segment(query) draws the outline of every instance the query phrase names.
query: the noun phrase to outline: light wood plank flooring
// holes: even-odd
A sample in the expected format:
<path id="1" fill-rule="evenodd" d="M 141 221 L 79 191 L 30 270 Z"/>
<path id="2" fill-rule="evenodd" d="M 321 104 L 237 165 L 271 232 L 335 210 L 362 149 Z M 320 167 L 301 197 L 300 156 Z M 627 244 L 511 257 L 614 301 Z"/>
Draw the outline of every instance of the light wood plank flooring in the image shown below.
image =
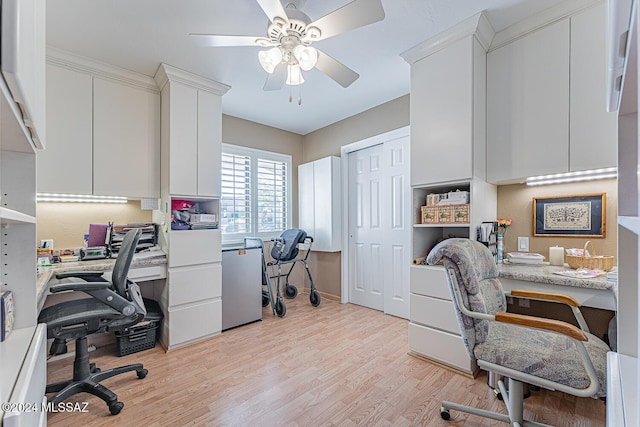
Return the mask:
<path id="1" fill-rule="evenodd" d="M 264 308 L 264 320 L 225 332 L 209 340 L 165 353 L 161 347 L 123 357 L 116 357 L 115 343 L 100 346 L 90 357 L 103 369 L 142 361 L 150 374 L 141 381 L 132 372 L 104 381 L 126 405 L 118 416 L 111 416 L 105 403 L 87 394 L 76 395 L 70 402 L 88 402 L 88 413 L 53 413 L 48 416 L 49 426 L 347 426 L 360 425 L 383 426 L 481 426 L 505 424 L 453 412 L 451 422 L 442 421 L 439 414 L 440 401 L 445 399 L 486 409 L 504 411 L 503 403 L 495 398 L 487 385 L 484 373 L 473 379 L 407 354 L 407 321 L 351 304 L 345 305 L 324 299 L 319 307 L 315 308 L 308 303 L 308 294 L 301 293 L 295 300 L 287 300 L 287 315 L 283 318 L 274 317 L 268 308 Z M 539 391 L 525 401 L 525 418 L 560 426 L 605 426 L 604 402 L 588 398 L 577 398 L 558 392 Z M 64 379 L 72 375 L 72 359 L 61 359 L 48 364 L 48 382 Z"/>

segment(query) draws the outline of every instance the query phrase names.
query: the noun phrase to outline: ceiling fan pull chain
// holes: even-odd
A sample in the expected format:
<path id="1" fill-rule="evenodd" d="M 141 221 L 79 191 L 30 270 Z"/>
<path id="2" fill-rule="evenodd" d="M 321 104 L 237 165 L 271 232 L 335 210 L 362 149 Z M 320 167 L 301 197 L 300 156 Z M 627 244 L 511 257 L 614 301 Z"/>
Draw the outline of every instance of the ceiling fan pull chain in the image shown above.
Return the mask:
<path id="1" fill-rule="evenodd" d="M 298 86 L 299 93 L 298 96 L 298 105 L 300 106 L 302 104 L 301 87 L 302 86 Z"/>
<path id="2" fill-rule="evenodd" d="M 292 91 L 291 86 L 287 86 L 289 87 L 289 103 L 292 103 Z"/>

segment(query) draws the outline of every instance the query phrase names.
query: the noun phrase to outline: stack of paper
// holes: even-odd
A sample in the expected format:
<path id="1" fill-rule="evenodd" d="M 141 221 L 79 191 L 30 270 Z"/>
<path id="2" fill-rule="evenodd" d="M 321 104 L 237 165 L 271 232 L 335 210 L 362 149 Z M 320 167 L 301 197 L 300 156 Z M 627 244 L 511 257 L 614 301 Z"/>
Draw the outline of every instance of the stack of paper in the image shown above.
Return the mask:
<path id="1" fill-rule="evenodd" d="M 510 263 L 517 264 L 527 264 L 531 265 L 542 264 L 544 260 L 544 256 L 540 254 L 535 253 L 517 252 L 510 252 L 507 259 Z"/>

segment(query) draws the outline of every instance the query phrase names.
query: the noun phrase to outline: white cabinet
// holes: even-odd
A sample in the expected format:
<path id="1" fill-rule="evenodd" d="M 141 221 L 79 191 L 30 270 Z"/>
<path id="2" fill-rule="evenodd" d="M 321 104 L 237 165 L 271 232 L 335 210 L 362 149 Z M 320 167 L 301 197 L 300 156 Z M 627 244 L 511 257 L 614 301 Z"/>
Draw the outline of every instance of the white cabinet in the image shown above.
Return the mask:
<path id="1" fill-rule="evenodd" d="M 314 240 L 311 250 L 318 251 L 335 252 L 341 250 L 341 189 L 340 184 L 341 180 L 340 157 L 330 156 L 319 160 L 299 165 L 298 169 L 299 205 L 299 227 L 307 232 Z"/>
<path id="2" fill-rule="evenodd" d="M 603 2 L 595 6 L 534 31 L 488 53 L 487 104 L 487 174 L 489 182 L 500 183 L 522 182 L 525 177 L 616 166 L 616 144 L 617 138 L 615 113 L 606 113 L 606 8 Z"/>
<path id="3" fill-rule="evenodd" d="M 569 163 L 568 137 L 569 133 L 569 20 L 565 19 L 534 32 L 505 46 L 488 53 L 487 60 L 487 180 L 496 183 L 529 176 L 565 172 Z"/>
<path id="4" fill-rule="evenodd" d="M 485 52 L 474 36 L 468 36 L 412 64 L 411 71 L 411 92 L 410 109 L 412 162 L 411 167 L 411 183 L 422 184 L 472 178 L 474 176 L 484 177 L 485 164 L 484 157 L 484 112 L 486 60 Z"/>
<path id="5" fill-rule="evenodd" d="M 2 23 L 0 27 L 1 35 L 1 69 L 14 101 L 19 104 L 24 125 L 29 129 L 31 139 L 36 147 L 45 148 L 45 47 L 46 5 L 45 0 L 4 0 L 1 4 L 2 11 L 1 15 Z"/>
<path id="6" fill-rule="evenodd" d="M 602 3 L 597 6 L 571 17 L 570 102 L 570 119 L 569 171 L 575 171 L 617 166 L 617 113 L 606 111 L 606 50 L 605 46 L 606 34 L 606 4 Z"/>
<path id="7" fill-rule="evenodd" d="M 208 81 L 162 63 L 155 77 L 161 90 L 162 104 L 162 152 L 166 154 L 162 158 L 162 168 L 168 172 L 162 177 L 162 184 L 168 194 L 201 197 L 220 197 L 221 125 L 222 127 L 221 95 L 225 93 L 228 87 L 215 82 Z"/>
<path id="8" fill-rule="evenodd" d="M 160 123 L 160 102 L 159 95 L 139 88 L 94 77 L 93 82 L 93 158 L 93 192 L 97 195 L 124 195 L 137 198 L 158 198 L 160 194 Z"/>
<path id="9" fill-rule="evenodd" d="M 49 193 L 92 194 L 93 158 L 92 136 L 93 132 L 92 108 L 93 96 L 92 77 L 87 74 L 48 64 L 47 69 L 47 84 L 46 109 L 48 122 L 47 133 L 47 149 L 38 154 L 37 163 L 37 192 Z"/>
<path id="10" fill-rule="evenodd" d="M 48 145 L 38 158 L 38 192 L 119 196 L 138 198 L 160 198 L 160 98 L 153 79 L 123 70 L 112 68 L 76 57 L 70 59 L 53 52 L 47 65 L 47 97 L 46 112 L 50 125 L 47 132 Z"/>

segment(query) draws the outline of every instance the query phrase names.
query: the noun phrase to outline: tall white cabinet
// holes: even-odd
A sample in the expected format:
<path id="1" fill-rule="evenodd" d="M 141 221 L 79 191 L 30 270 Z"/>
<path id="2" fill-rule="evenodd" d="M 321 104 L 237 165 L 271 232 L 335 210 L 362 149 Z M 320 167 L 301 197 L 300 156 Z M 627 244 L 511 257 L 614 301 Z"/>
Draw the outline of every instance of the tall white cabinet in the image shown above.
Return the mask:
<path id="1" fill-rule="evenodd" d="M 485 181 L 485 148 L 486 50 L 494 33 L 484 15 L 479 14 L 404 53 L 403 57 L 411 64 L 411 170 L 413 231 L 412 236 L 412 259 L 423 258 L 440 239 L 451 236 L 475 238 L 476 227 L 482 222 L 496 219 L 497 188 Z M 456 318 L 444 268 L 413 263 L 410 267 L 409 324 L 409 352 L 473 375 L 477 368 L 466 353 Z M 445 193 L 456 190 L 468 191 L 470 195 L 469 218 L 465 223 L 442 224 L 422 224 L 421 207 L 425 205 L 427 196 L 432 193 Z"/>
<path id="2" fill-rule="evenodd" d="M 340 157 L 330 156 L 300 165 L 298 167 L 299 228 L 304 230 L 315 239 L 312 246 L 313 251 L 336 252 L 341 250 L 341 182 Z"/>
<path id="3" fill-rule="evenodd" d="M 219 334 L 222 326 L 221 258 L 221 229 L 189 230 L 171 230 L 170 221 L 172 203 L 177 200 L 187 200 L 198 204 L 201 210 L 219 217 L 220 201 L 221 137 L 222 114 L 221 109 L 221 97 L 230 87 L 203 78 L 162 63 L 156 74 L 155 79 L 161 91 L 161 188 L 162 196 L 161 211 L 155 213 L 163 224 L 162 243 L 168 255 L 168 266 L 167 279 L 158 296 L 164 314 L 163 329 L 161 336 L 164 346 L 170 349 Z"/>

